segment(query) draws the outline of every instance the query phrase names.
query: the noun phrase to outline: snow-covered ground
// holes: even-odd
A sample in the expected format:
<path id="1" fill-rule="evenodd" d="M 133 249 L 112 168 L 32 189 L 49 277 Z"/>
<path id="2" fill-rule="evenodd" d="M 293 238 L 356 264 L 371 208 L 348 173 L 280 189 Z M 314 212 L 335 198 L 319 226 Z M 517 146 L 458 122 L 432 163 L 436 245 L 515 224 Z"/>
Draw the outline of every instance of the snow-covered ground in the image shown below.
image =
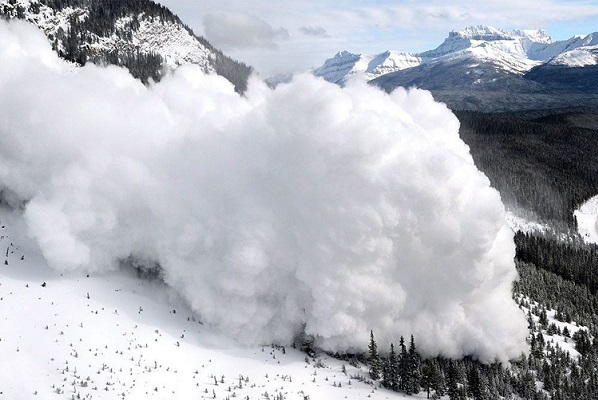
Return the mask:
<path id="1" fill-rule="evenodd" d="M 580 207 L 580 208 L 573 213 L 577 219 L 579 233 L 583 238 L 586 243 L 593 243 L 598 244 L 598 195 L 591 198 Z"/>
<path id="2" fill-rule="evenodd" d="M 521 216 L 516 214 L 512 211 L 508 211 L 506 214 L 506 220 L 508 225 L 514 232 L 521 231 L 525 233 L 539 232 L 543 233 L 550 229 L 549 227 L 540 223 L 533 221 L 527 219 Z"/>
<path id="3" fill-rule="evenodd" d="M 357 376 L 368 377 L 367 367 L 322 355 L 315 359 L 306 358 L 306 354 L 292 348 L 275 348 L 266 344 L 262 347 L 244 348 L 212 333 L 188 307 L 162 284 L 137 278 L 133 272 L 122 271 L 101 275 L 62 275 L 49 268 L 33 241 L 26 238 L 19 213 L 2 210 L 0 214 L 0 244 L 4 260 L 0 267 L 0 399 L 147 399 L 151 398 L 168 399 L 236 398 L 245 399 L 386 399 L 407 397 L 358 380 Z M 411 398 L 426 398 L 424 393 Z"/>
<path id="4" fill-rule="evenodd" d="M 552 309 L 546 309 L 548 324 L 554 324 L 561 333 L 552 335 L 548 334 L 546 329 L 541 330 L 545 343 L 551 343 L 552 346 L 560 348 L 560 349 L 569 353 L 572 358 L 580 358 L 580 353 L 575 348 L 575 341 L 571 338 L 578 330 L 583 329 L 588 330 L 587 327 L 578 325 L 574 320 L 570 323 L 560 321 L 556 319 L 556 310 Z M 540 307 L 539 303 L 532 301 L 528 297 L 524 298 L 529 302 L 530 307 Z M 569 337 L 562 335 L 562 332 L 566 327 L 569 332 Z M 534 322 L 539 324 L 539 316 L 533 315 Z M 527 314 L 530 309 L 526 307 L 521 307 L 522 311 Z M 521 296 L 516 298 L 520 300 Z"/>

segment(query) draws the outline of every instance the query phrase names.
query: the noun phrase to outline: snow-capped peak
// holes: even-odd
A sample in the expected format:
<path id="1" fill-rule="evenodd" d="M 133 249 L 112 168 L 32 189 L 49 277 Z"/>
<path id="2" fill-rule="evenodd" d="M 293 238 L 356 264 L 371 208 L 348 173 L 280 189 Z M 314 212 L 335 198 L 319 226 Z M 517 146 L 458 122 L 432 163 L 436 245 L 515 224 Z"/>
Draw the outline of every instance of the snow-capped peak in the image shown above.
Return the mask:
<path id="1" fill-rule="evenodd" d="M 322 66 L 314 70 L 314 75 L 323 77 L 328 81 L 335 83 L 341 83 L 350 76 L 363 73 L 367 68 L 367 64 L 368 60 L 364 60 L 362 54 L 354 54 L 347 51 L 340 51 L 333 57 L 326 60 Z"/>
<path id="2" fill-rule="evenodd" d="M 598 45 L 598 32 L 594 32 L 589 34 L 583 38 L 583 46 L 593 46 Z"/>
<path id="3" fill-rule="evenodd" d="M 359 76 L 368 80 L 373 79 L 384 74 L 416 66 L 422 63 L 421 57 L 415 54 L 388 50 L 382 53 L 374 55 L 368 55 L 356 54 L 345 51 L 338 52 L 334 57 L 327 59 L 322 66 L 314 70 L 314 74 L 323 78 L 328 81 L 341 84 L 354 77 Z"/>
<path id="4" fill-rule="evenodd" d="M 526 29 L 515 29 L 511 31 L 511 36 L 515 38 L 519 38 L 524 40 L 528 40 L 535 43 L 543 43 L 548 44 L 553 42 L 552 38 L 545 30 L 541 29 L 532 30 Z"/>
<path id="5" fill-rule="evenodd" d="M 459 31 L 453 31 L 449 32 L 449 36 L 447 40 L 455 39 L 455 38 L 459 39 L 482 40 L 486 41 L 499 40 L 508 40 L 512 39 L 512 35 L 505 31 L 489 26 L 481 25 L 476 26 L 471 26 Z"/>

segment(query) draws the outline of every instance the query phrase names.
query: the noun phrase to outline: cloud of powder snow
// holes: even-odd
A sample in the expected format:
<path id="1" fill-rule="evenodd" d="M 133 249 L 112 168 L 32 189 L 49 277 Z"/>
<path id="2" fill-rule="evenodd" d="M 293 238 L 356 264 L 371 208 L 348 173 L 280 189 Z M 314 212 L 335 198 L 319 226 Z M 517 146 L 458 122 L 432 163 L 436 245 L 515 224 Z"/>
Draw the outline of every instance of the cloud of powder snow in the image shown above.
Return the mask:
<path id="1" fill-rule="evenodd" d="M 62 271 L 103 271 L 118 268 L 118 261 L 131 255 L 160 262 L 165 278 L 212 327 L 246 343 L 288 343 L 302 330 L 314 336 L 318 345 L 328 350 L 364 350 L 373 328 L 381 347 L 413 332 L 424 354 L 456 357 L 472 353 L 484 361 L 514 358 L 525 348 L 526 322 L 511 298 L 511 282 L 516 278 L 512 234 L 506 224 L 500 196 L 474 164 L 467 147 L 458 136 L 458 120 L 426 91 L 398 89 L 390 95 L 359 82 L 342 89 L 306 74 L 273 90 L 253 79 L 244 98 L 237 95 L 230 83 L 217 76 L 205 76 L 199 68 L 185 67 L 148 89 L 121 68 L 88 66 L 74 70 L 56 57 L 42 33 L 25 23 L 0 21 L 0 184 L 28 202 L 25 211 L 29 232 L 38 242 L 50 266 Z"/>

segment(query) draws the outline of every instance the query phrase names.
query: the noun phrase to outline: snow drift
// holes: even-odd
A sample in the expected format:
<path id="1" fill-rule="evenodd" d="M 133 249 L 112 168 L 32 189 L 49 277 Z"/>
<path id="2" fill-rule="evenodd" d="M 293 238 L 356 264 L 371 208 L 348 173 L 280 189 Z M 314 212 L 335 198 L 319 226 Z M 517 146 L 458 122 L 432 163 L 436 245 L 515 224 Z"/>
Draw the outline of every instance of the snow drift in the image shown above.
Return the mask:
<path id="1" fill-rule="evenodd" d="M 372 328 L 382 347 L 402 335 L 415 334 L 423 354 L 453 356 L 473 354 L 485 361 L 515 357 L 525 348 L 526 322 L 511 298 L 511 283 L 515 279 L 514 246 L 499 194 L 490 187 L 488 179 L 475 167 L 466 145 L 458 138 L 458 120 L 426 91 L 399 89 L 390 95 L 361 83 L 343 89 L 305 74 L 273 90 L 254 79 L 242 98 L 224 78 L 204 75 L 197 67 L 184 67 L 158 84 L 145 87 L 121 68 L 88 66 L 76 69 L 56 58 L 43 34 L 25 23 L 0 21 L 0 184 L 27 202 L 24 212 L 30 235 L 36 238 L 49 264 L 60 271 L 103 271 L 118 268 L 118 261 L 132 255 L 161 264 L 166 283 L 176 289 L 208 324 L 245 343 L 288 343 L 302 330 L 314 337 L 318 345 L 330 350 L 364 350 Z"/>

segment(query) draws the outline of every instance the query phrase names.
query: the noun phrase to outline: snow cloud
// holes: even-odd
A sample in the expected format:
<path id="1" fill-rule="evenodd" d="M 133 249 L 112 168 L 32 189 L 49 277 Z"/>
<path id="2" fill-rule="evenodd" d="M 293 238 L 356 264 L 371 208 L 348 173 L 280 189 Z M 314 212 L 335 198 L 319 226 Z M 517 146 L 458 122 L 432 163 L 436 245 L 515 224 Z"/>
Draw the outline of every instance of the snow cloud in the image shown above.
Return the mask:
<path id="1" fill-rule="evenodd" d="M 228 49 L 257 48 L 276 48 L 279 41 L 284 40 L 288 40 L 290 36 L 287 30 L 283 28 L 274 28 L 266 22 L 256 17 L 238 13 L 225 12 L 207 14 L 204 18 L 204 27 L 206 34 L 215 45 Z"/>
<path id="2" fill-rule="evenodd" d="M 401 335 L 415 334 L 424 354 L 452 356 L 473 354 L 485 361 L 510 359 L 525 349 L 526 321 L 511 298 L 511 283 L 516 277 L 513 240 L 499 195 L 473 163 L 466 145 L 459 139 L 457 118 L 426 91 L 398 89 L 390 95 L 359 82 L 342 89 L 305 74 L 273 90 L 255 79 L 243 98 L 221 77 L 204 75 L 198 68 L 185 67 L 148 89 L 120 68 L 88 66 L 74 70 L 55 56 L 42 33 L 25 23 L 0 21 L 0 184 L 28 202 L 24 211 L 31 237 L 36 238 L 49 264 L 60 271 L 103 271 L 118 268 L 118 261 L 132 255 L 161 264 L 166 283 L 176 289 L 202 318 L 218 330 L 247 343 L 289 343 L 303 328 L 319 345 L 328 350 L 364 350 L 372 328 L 383 347 Z"/>

